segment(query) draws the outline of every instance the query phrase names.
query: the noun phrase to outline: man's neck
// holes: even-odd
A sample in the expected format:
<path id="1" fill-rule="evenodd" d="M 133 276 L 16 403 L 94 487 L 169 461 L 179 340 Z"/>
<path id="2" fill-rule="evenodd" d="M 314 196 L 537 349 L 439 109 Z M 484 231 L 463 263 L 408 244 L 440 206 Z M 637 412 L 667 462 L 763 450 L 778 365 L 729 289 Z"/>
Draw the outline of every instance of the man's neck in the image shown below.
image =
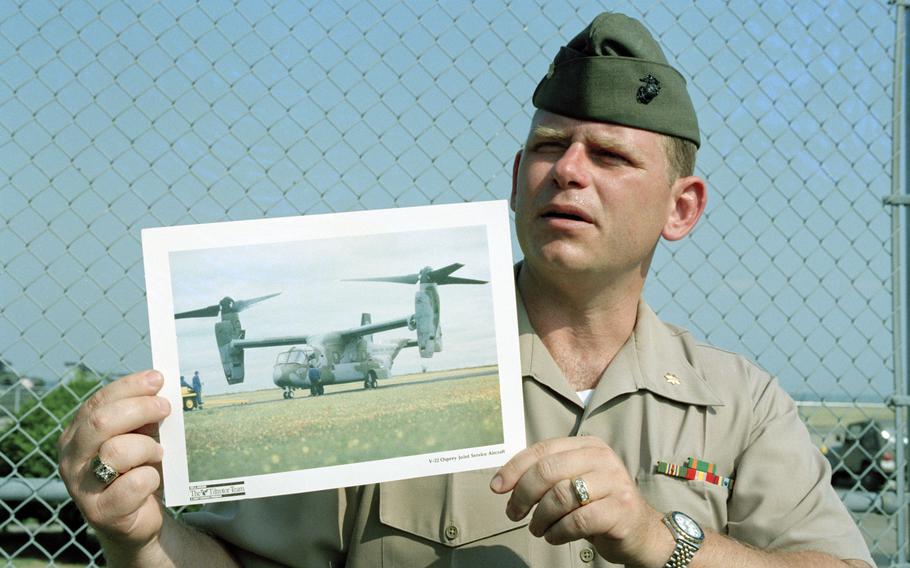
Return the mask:
<path id="1" fill-rule="evenodd" d="M 601 275 L 576 275 L 571 278 L 544 278 L 531 267 L 524 265 L 520 270 L 517 283 L 531 324 L 561 370 L 570 386 L 577 391 L 595 388 L 603 372 L 630 336 L 634 328 L 643 280 L 611 281 Z"/>

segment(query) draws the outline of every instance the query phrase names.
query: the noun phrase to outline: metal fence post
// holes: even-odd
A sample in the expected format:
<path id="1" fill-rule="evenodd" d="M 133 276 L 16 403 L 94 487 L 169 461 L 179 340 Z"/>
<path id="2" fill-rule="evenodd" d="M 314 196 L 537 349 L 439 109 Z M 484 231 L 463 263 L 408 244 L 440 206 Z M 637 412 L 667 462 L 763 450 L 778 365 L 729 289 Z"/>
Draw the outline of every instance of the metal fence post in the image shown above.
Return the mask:
<path id="1" fill-rule="evenodd" d="M 908 204 L 902 190 L 901 167 L 903 124 L 903 94 L 905 47 L 906 11 L 904 2 L 900 1 L 896 3 L 896 15 L 892 104 L 892 157 L 891 196 L 884 201 L 891 206 L 892 302 L 892 323 L 894 386 L 894 395 L 891 400 L 895 407 L 895 427 L 900 437 L 907 437 L 906 413 L 907 399 L 906 379 L 903 375 L 902 356 L 903 350 L 902 333 L 902 301 L 901 286 L 902 272 L 900 252 L 902 206 Z M 898 502 L 902 505 L 897 509 L 896 565 L 903 566 L 907 563 L 907 548 L 906 461 L 907 457 L 905 445 L 898 442 L 895 449 L 896 467 L 896 490 Z"/>

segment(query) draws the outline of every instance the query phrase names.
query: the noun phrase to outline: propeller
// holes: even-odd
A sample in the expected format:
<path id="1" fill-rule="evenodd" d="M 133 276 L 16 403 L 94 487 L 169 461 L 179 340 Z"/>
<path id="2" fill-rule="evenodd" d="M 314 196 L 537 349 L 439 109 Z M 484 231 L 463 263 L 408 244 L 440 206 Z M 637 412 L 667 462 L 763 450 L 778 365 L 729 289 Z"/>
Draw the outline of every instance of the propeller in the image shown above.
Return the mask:
<path id="1" fill-rule="evenodd" d="M 175 319 L 214 317 L 220 314 L 231 313 L 238 313 L 247 309 L 253 305 L 281 294 L 281 292 L 271 294 L 254 298 L 242 300 L 235 300 L 229 297 L 225 297 L 217 304 L 194 310 L 186 311 L 175 314 Z"/>
<path id="2" fill-rule="evenodd" d="M 456 262 L 445 267 L 434 270 L 429 266 L 422 269 L 419 273 L 399 276 L 378 277 L 351 279 L 345 279 L 345 281 L 361 281 L 388 282 L 409 284 L 422 283 L 433 283 L 438 285 L 455 284 L 486 284 L 488 281 L 449 276 L 465 265 Z"/>

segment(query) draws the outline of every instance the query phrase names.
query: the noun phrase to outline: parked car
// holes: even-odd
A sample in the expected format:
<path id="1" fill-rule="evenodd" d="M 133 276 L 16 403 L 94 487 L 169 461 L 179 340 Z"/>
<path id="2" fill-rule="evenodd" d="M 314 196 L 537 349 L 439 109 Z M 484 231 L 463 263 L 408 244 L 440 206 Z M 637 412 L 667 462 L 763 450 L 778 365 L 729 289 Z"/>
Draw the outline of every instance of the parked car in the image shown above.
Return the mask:
<path id="1" fill-rule="evenodd" d="M 896 468 L 895 453 L 896 449 L 894 424 L 875 420 L 868 419 L 847 424 L 845 433 L 838 436 L 839 445 L 821 449 L 831 464 L 832 470 L 832 486 L 848 489 L 854 488 L 858 485 L 869 491 L 880 491 L 893 481 Z M 907 439 L 904 443 L 906 448 Z"/>

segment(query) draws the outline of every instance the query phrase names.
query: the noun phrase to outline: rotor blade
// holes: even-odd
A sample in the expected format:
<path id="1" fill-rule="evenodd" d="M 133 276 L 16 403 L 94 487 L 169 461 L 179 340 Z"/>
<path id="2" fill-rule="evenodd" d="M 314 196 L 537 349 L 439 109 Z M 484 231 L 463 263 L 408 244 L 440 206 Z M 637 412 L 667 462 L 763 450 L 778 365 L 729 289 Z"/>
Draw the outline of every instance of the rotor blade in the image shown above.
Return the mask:
<path id="1" fill-rule="evenodd" d="M 439 285 L 452 284 L 485 284 L 489 282 L 487 281 L 456 277 L 446 277 L 435 282 Z"/>
<path id="2" fill-rule="evenodd" d="M 460 263 L 454 263 L 449 265 L 435 270 L 431 270 L 426 276 L 425 282 L 429 283 L 444 284 L 484 284 L 488 282 L 486 281 L 448 276 L 463 267 L 464 265 Z M 413 284 L 420 281 L 420 274 L 408 274 L 410 275 L 398 276 L 378 277 L 354 279 L 346 279 L 346 281 L 363 281 L 386 282 Z"/>
<path id="3" fill-rule="evenodd" d="M 401 283 L 410 284 L 414 284 L 418 282 L 419 278 L 419 274 L 408 274 L 410 275 L 382 277 L 365 278 L 351 279 L 343 279 L 343 281 L 362 281 L 385 282 Z"/>
<path id="4" fill-rule="evenodd" d="M 177 319 L 211 317 L 219 316 L 220 310 L 220 304 L 216 304 L 204 308 L 176 313 L 174 317 Z"/>
<path id="5" fill-rule="evenodd" d="M 463 264 L 459 263 L 454 263 L 447 266 L 431 271 L 430 275 L 433 281 L 439 283 L 441 279 L 443 279 L 464 266 Z"/>
<path id="6" fill-rule="evenodd" d="M 263 296 L 245 300 L 239 300 L 234 302 L 233 311 L 238 312 L 242 311 L 246 309 L 259 302 L 263 301 L 281 294 L 281 292 L 277 292 L 279 293 L 275 293 Z"/>

